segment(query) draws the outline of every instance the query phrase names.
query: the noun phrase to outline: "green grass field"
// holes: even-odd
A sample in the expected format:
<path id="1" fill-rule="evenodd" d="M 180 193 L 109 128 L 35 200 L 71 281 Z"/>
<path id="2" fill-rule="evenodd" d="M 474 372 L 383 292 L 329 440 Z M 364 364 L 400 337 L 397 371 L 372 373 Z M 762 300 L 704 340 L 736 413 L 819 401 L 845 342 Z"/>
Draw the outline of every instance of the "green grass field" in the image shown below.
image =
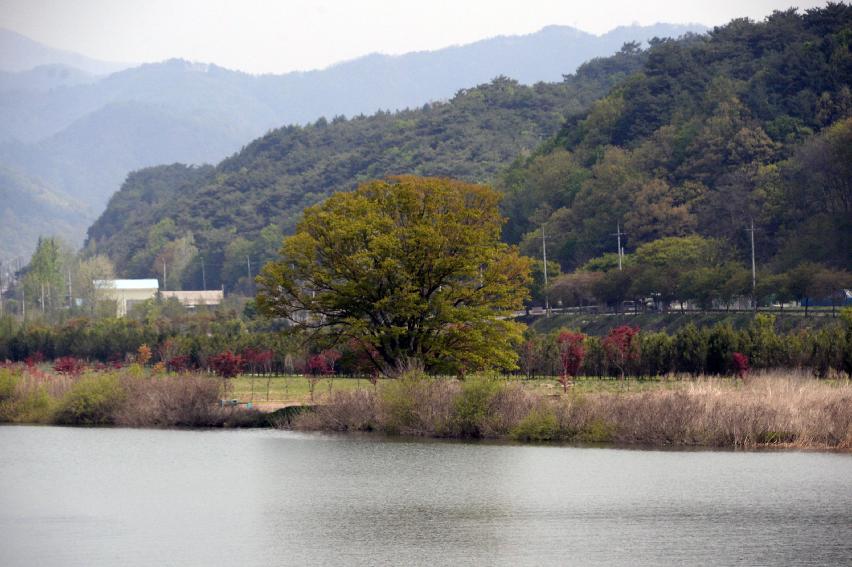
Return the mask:
<path id="1" fill-rule="evenodd" d="M 244 402 L 307 403 L 311 401 L 309 381 L 304 376 L 290 376 L 254 377 L 243 375 L 229 381 L 229 396 Z M 687 381 L 653 379 L 641 380 L 632 379 L 623 382 L 618 380 L 583 377 L 575 381 L 571 389 L 574 393 L 629 392 L 683 387 Z M 317 380 L 313 395 L 316 401 L 334 391 L 350 391 L 360 389 L 371 389 L 375 387 L 365 378 L 348 378 L 337 377 Z M 506 377 L 507 380 L 520 382 L 524 387 L 546 393 L 560 394 L 563 386 L 554 379 L 543 379 L 523 380 L 518 377 Z M 380 380 L 377 387 L 381 388 L 389 380 Z"/>

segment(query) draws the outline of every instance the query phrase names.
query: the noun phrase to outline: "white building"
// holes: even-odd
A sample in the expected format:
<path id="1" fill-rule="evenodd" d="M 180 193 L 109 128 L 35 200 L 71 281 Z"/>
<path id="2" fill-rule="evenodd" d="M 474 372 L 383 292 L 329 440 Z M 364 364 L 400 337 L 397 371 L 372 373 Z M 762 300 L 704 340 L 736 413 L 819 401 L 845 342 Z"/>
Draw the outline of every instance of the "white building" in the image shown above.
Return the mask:
<path id="1" fill-rule="evenodd" d="M 203 291 L 199 290 L 181 291 L 164 291 L 160 292 L 163 299 L 176 298 L 180 303 L 189 308 L 194 308 L 200 306 L 205 306 L 218 305 L 224 300 L 224 292 L 221 290 L 211 290 Z"/>
<path id="2" fill-rule="evenodd" d="M 159 284 L 157 279 L 116 279 L 114 280 L 94 280 L 93 283 L 98 293 L 98 300 L 111 300 L 116 302 L 116 313 L 118 317 L 125 316 L 134 305 L 156 297 L 159 290 Z"/>

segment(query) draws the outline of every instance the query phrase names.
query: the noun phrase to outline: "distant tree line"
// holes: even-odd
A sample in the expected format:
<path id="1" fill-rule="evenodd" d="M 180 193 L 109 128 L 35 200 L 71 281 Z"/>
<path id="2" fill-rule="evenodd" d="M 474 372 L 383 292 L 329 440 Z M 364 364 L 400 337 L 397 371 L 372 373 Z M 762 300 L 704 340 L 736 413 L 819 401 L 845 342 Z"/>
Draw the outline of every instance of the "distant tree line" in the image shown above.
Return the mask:
<path id="1" fill-rule="evenodd" d="M 689 323 L 673 334 L 641 330 L 637 327 L 622 326 L 614 328 L 602 337 L 590 336 L 558 330 L 545 334 L 531 334 L 519 350 L 519 373 L 530 378 L 562 375 L 565 360 L 564 335 L 579 335 L 582 340 L 582 362 L 573 372 L 577 375 L 605 377 L 631 376 L 636 377 L 655 377 L 674 373 L 686 375 L 732 375 L 741 370 L 742 358 L 738 362 L 735 353 L 745 357 L 748 367 L 755 369 L 806 369 L 823 378 L 832 374 L 852 377 L 852 311 L 845 310 L 842 322 L 816 330 L 801 330 L 786 334 L 777 333 L 773 316 L 760 314 L 744 329 L 736 330 L 727 322 L 701 328 Z"/>
<path id="2" fill-rule="evenodd" d="M 76 319 L 60 325 L 20 324 L 10 317 L 0 318 L 0 359 L 35 364 L 69 357 L 89 362 L 120 365 L 135 360 L 144 344 L 150 353 L 144 363 L 161 364 L 164 369 L 179 372 L 196 368 L 218 374 L 223 365 L 256 374 L 336 374 L 370 376 L 377 372 L 357 341 L 345 342 L 334 348 L 303 341 L 269 328 L 256 328 L 261 322 L 225 313 L 205 313 L 147 320 L 121 319 Z M 623 326 L 612 329 L 602 336 L 582 336 L 583 356 L 575 371 L 577 375 L 605 377 L 653 377 L 675 373 L 685 375 L 731 375 L 738 372 L 734 352 L 746 356 L 751 369 L 787 368 L 808 370 L 818 377 L 849 375 L 852 370 L 852 311 L 845 309 L 839 319 L 818 329 L 805 328 L 779 334 L 772 315 L 758 314 L 747 327 L 737 330 L 727 322 L 700 328 L 690 323 L 671 334 Z M 563 329 L 547 333 L 529 332 L 525 340 L 516 345 L 517 375 L 526 377 L 559 376 L 563 371 Z"/>
<path id="3" fill-rule="evenodd" d="M 753 276 L 751 267 L 737 260 L 735 252 L 723 241 L 693 235 L 684 237 L 667 237 L 638 246 L 633 253 L 623 255 L 619 269 L 617 254 L 606 254 L 589 261 L 576 271 L 551 278 L 549 286 L 538 291 L 539 299 L 546 292 L 552 305 L 569 307 L 595 305 L 603 305 L 618 309 L 630 301 L 636 310 L 654 309 L 664 311 L 674 308 L 729 309 L 738 304 L 745 307 L 777 304 L 783 308 L 784 304 L 795 301 L 807 308 L 817 300 L 835 308 L 846 303 L 846 289 L 852 287 L 852 274 L 845 270 L 811 262 L 803 262 L 783 272 L 773 273 L 763 267 Z"/>

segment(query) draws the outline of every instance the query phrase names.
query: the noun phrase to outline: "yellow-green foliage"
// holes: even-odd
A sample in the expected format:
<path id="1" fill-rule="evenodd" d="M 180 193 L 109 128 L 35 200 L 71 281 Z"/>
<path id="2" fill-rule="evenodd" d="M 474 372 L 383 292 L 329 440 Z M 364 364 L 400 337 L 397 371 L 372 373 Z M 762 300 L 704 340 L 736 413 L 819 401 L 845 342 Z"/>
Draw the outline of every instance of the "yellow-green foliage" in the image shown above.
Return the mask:
<path id="1" fill-rule="evenodd" d="M 55 405 L 55 401 L 48 393 L 43 384 L 36 384 L 26 388 L 20 369 L 0 368 L 0 422 L 47 423 L 51 421 Z"/>
<path id="2" fill-rule="evenodd" d="M 74 384 L 71 389 L 60 401 L 55 418 L 57 423 L 68 424 L 91 425 L 108 424 L 112 422 L 115 410 L 126 400 L 126 392 L 116 374 L 95 374 L 83 378 Z"/>
<path id="3" fill-rule="evenodd" d="M 426 379 L 413 373 L 409 373 L 396 380 L 390 382 L 381 390 L 381 399 L 387 418 L 386 429 L 390 432 L 398 432 L 401 428 L 413 426 L 415 416 L 415 389 L 422 388 Z"/>
<path id="4" fill-rule="evenodd" d="M 510 435 L 513 439 L 523 441 L 545 441 L 557 439 L 559 436 L 559 424 L 553 411 L 544 409 L 542 410 L 536 410 L 530 413 L 516 426 L 511 430 Z"/>
<path id="5" fill-rule="evenodd" d="M 500 194 L 488 187 L 445 179 L 403 176 L 363 184 L 354 192 L 337 193 L 319 205 L 307 208 L 295 234 L 284 240 L 279 261 L 267 264 L 260 274 L 257 306 L 265 314 L 290 320 L 297 329 L 311 327 L 298 315 L 306 310 L 325 314 L 324 326 L 335 329 L 369 347 L 384 374 L 394 375 L 402 362 L 413 358 L 431 372 L 456 374 L 493 368 L 513 370 L 517 357 L 513 347 L 520 342 L 523 325 L 494 315 L 522 308 L 530 278 L 530 260 L 499 240 L 503 221 L 499 207 Z"/>
<path id="6" fill-rule="evenodd" d="M 616 427 L 612 424 L 601 418 L 597 418 L 590 421 L 574 438 L 578 441 L 592 443 L 603 443 L 612 441 L 616 431 Z"/>
<path id="7" fill-rule="evenodd" d="M 496 379 L 488 376 L 478 376 L 469 378 L 463 383 L 460 394 L 454 401 L 454 424 L 459 433 L 464 436 L 480 436 L 490 416 L 489 407 L 492 401 L 504 385 Z"/>
<path id="8" fill-rule="evenodd" d="M 5 368 L 0 368 L 0 421 L 10 421 L 15 413 L 14 411 L 16 392 L 16 388 L 19 378 L 11 369 Z"/>

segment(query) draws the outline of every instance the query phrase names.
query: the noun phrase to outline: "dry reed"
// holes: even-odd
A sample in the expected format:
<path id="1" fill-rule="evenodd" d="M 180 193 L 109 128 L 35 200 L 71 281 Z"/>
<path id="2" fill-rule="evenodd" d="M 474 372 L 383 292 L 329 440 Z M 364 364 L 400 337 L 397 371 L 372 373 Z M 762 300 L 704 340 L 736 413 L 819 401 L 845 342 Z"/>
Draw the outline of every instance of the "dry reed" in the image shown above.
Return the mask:
<path id="1" fill-rule="evenodd" d="M 433 436 L 461 436 L 506 437 L 539 440 L 594 441 L 662 446 L 705 446 L 743 448 L 774 446 L 852 450 L 852 385 L 848 380 L 828 381 L 817 380 L 803 373 L 769 372 L 751 377 L 746 382 L 715 378 L 701 378 L 688 383 L 682 388 L 579 395 L 548 396 L 524 390 L 516 384 L 499 382 L 482 406 L 475 428 L 460 425 L 461 401 L 465 395 L 463 385 L 456 381 L 424 378 L 405 379 L 382 391 L 338 392 L 315 410 L 297 417 L 294 425 L 300 429 L 382 431 L 393 433 Z"/>

